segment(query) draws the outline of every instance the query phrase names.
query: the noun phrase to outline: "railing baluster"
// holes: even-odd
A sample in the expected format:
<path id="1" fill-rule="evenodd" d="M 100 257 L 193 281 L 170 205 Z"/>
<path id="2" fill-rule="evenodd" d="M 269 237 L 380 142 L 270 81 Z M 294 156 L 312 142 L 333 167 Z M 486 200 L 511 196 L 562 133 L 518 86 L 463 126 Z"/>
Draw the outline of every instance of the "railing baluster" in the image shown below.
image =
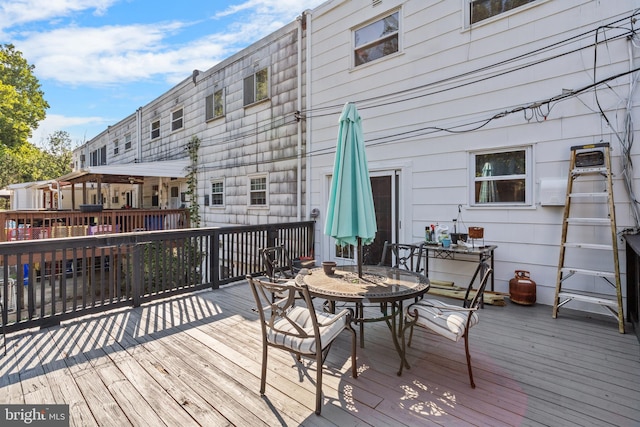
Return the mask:
<path id="1" fill-rule="evenodd" d="M 174 294 L 210 287 L 215 289 L 224 284 L 243 279 L 246 274 L 261 274 L 264 270 L 259 250 L 276 242 L 284 244 L 295 258 L 312 254 L 314 222 L 307 221 L 299 223 L 156 231 L 151 233 L 139 232 L 7 242 L 0 243 L 0 265 L 3 290 L 2 301 L 7 306 L 15 300 L 15 308 L 4 315 L 8 332 L 57 322 L 125 305 L 137 306 L 144 302 Z M 125 227 L 121 212 L 104 220 L 96 219 L 97 224 L 107 222 Z M 73 216 L 64 219 L 68 236 L 76 234 L 74 221 Z M 15 296 L 9 295 L 9 279 L 16 282 Z M 129 216 L 127 222 L 134 225 L 134 216 Z"/>

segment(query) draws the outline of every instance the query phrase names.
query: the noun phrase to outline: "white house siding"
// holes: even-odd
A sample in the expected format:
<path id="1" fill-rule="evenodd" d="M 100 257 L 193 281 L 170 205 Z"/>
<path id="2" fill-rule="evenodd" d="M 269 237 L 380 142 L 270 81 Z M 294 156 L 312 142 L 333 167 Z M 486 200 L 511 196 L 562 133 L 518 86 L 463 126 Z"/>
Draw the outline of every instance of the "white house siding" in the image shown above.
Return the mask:
<path id="1" fill-rule="evenodd" d="M 197 118 L 204 115 L 197 107 L 197 93 L 190 78 L 188 78 L 148 104 L 141 109 L 141 119 L 140 154 L 136 156 L 140 161 L 158 161 L 184 158 L 188 156 L 186 149 L 187 144 L 191 137 L 198 134 L 199 129 L 193 125 Z M 183 128 L 174 131 L 171 130 L 171 119 L 172 111 L 183 108 Z M 160 121 L 159 137 L 151 139 L 151 123 L 158 120 Z"/>
<path id="2" fill-rule="evenodd" d="M 298 99 L 298 23 L 293 22 L 198 76 L 197 88 L 199 95 L 202 131 L 199 135 L 202 140 L 200 154 L 203 163 L 198 174 L 202 225 L 243 224 L 256 224 L 295 221 L 298 217 L 298 162 L 297 158 L 298 125 L 295 119 Z M 270 98 L 246 107 L 243 106 L 243 79 L 266 66 L 269 70 Z M 266 206 L 250 207 L 248 200 L 249 177 L 256 174 L 266 174 L 268 178 L 268 200 Z M 204 122 L 204 98 L 220 88 L 224 88 L 225 104 L 225 116 Z M 204 206 L 203 195 L 210 194 L 212 180 L 222 179 L 225 187 L 225 206 Z M 299 185 L 304 186 L 304 163 Z"/>
<path id="3" fill-rule="evenodd" d="M 310 132 L 310 208 L 320 208 L 315 252 L 326 258 L 332 256 L 332 241 L 323 235 L 328 179 L 333 165 L 338 116 L 345 101 L 355 101 L 362 117 L 371 173 L 400 170 L 399 242 L 414 242 L 424 240 L 424 227 L 436 222 L 451 226 L 461 204 L 465 226 L 484 226 L 485 243 L 499 245 L 495 253 L 496 290 L 506 292 L 515 269 L 528 270 L 537 284 L 538 302 L 552 305 L 557 270 L 563 206 L 540 206 L 538 181 L 549 178 L 567 179 L 570 146 L 608 141 L 613 148 L 614 193 L 618 231 L 635 227 L 621 175 L 621 146 L 600 113 L 592 90 L 554 105 L 546 120 L 526 119 L 523 111 L 494 120 L 477 130 L 464 133 L 447 133 L 433 128 L 470 129 L 497 114 L 563 94 L 563 89 L 577 90 L 594 82 L 594 51 L 595 29 L 604 24 L 631 28 L 630 17 L 639 5 L 637 0 L 609 2 L 581 0 L 540 0 L 477 24 L 470 29 L 464 25 L 464 1 L 386 0 L 380 2 L 335 0 L 314 9 L 311 20 L 310 99 L 306 116 Z M 470 151 L 507 148 L 533 145 L 533 205 L 526 207 L 502 206 L 470 207 Z M 398 8 L 400 12 L 400 52 L 358 67 L 352 67 L 352 29 Z M 609 40 L 598 47 L 596 80 L 630 70 L 630 53 L 635 67 L 640 66 L 640 48 L 631 45 L 627 38 L 614 38 L 624 30 L 610 28 L 598 34 L 600 40 Z M 629 74 L 598 87 L 597 98 L 616 131 L 622 132 L 622 109 L 629 94 Z M 431 259 L 430 277 L 466 283 L 474 268 L 471 264 Z M 611 270 L 607 257 L 595 254 L 583 260 L 586 266 Z M 602 280 L 585 279 L 573 285 L 582 290 L 608 289 Z M 638 128 L 640 95 L 637 89 L 632 94 L 632 118 Z M 557 48 L 518 60 L 517 56 L 563 41 Z M 593 216 L 603 206 L 583 203 L 582 208 Z M 599 311 L 599 307 L 570 303 L 570 307 Z M 619 239 L 621 267 L 624 274 L 624 245 Z M 501 65 L 478 72 L 472 71 L 513 59 Z M 637 149 L 632 150 L 634 164 L 638 162 Z M 588 227 L 584 233 L 591 235 L 596 231 Z M 638 186 L 638 171 L 632 177 Z M 470 122 L 465 128 L 454 127 Z"/>
<path id="4" fill-rule="evenodd" d="M 85 154 L 85 164 L 89 165 L 91 151 L 107 145 L 107 164 L 162 161 L 189 158 L 188 145 L 194 136 L 200 139 L 197 170 L 197 194 L 202 226 L 271 223 L 293 221 L 304 215 L 302 203 L 297 200 L 298 186 L 304 186 L 304 164 L 302 154 L 300 166 L 302 173 L 298 175 L 298 124 L 295 119 L 295 113 L 298 108 L 298 48 L 299 26 L 297 20 L 205 71 L 196 71 L 190 76 L 131 115 L 96 136 L 74 152 L 74 164 L 80 169 L 80 155 Z M 244 107 L 243 79 L 266 66 L 269 70 L 269 99 Z M 188 190 L 185 180 L 170 181 L 168 177 L 162 180 L 145 180 L 143 191 L 143 207 L 151 207 L 152 185 L 158 185 L 161 192 L 160 207 L 174 207 L 175 200 L 168 198 L 171 187 L 179 186 L 179 196 Z M 263 207 L 249 207 L 248 190 L 249 175 L 263 173 L 268 175 L 268 204 Z M 224 116 L 206 121 L 205 99 L 221 87 L 224 91 Z M 225 204 L 221 207 L 205 206 L 205 195 L 210 196 L 212 179 L 224 179 Z M 183 127 L 172 132 L 171 123 L 172 111 L 183 108 Z M 159 137 L 151 139 L 151 123 L 160 119 Z M 127 151 L 124 147 L 124 136 L 129 133 L 132 137 L 132 147 Z M 304 122 L 300 126 L 302 147 L 304 151 Z M 114 156 L 114 142 L 118 139 L 118 154 Z"/>

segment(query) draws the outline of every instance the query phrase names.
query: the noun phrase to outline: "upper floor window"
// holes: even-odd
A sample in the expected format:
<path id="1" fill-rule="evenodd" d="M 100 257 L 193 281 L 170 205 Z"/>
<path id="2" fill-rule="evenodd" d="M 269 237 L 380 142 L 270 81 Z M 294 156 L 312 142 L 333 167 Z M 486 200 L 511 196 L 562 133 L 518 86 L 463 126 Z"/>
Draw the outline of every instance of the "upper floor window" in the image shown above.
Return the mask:
<path id="1" fill-rule="evenodd" d="M 521 6 L 534 2 L 535 0 L 512 0 L 504 1 L 488 0 L 469 0 L 469 23 L 473 24 L 500 14 L 504 13 Z"/>
<path id="2" fill-rule="evenodd" d="M 107 148 L 108 147 L 104 146 L 100 148 L 95 150 L 90 153 L 90 166 L 97 166 L 106 165 L 107 163 Z"/>
<path id="3" fill-rule="evenodd" d="M 115 139 L 113 145 L 113 155 L 116 156 L 119 154 L 119 140 L 117 139 Z"/>
<path id="4" fill-rule="evenodd" d="M 219 207 L 224 206 L 224 180 L 211 180 L 211 206 Z"/>
<path id="5" fill-rule="evenodd" d="M 528 146 L 507 150 L 471 153 L 470 165 L 472 165 L 471 187 L 471 205 L 479 206 L 494 205 L 524 205 L 528 206 L 532 204 L 532 166 L 532 148 Z"/>
<path id="6" fill-rule="evenodd" d="M 131 134 L 125 134 L 125 145 L 124 143 L 125 150 L 127 150 L 131 148 L 132 142 Z"/>
<path id="7" fill-rule="evenodd" d="M 358 66 L 397 52 L 399 49 L 399 12 L 397 11 L 390 15 L 362 27 L 354 31 L 354 65 Z"/>
<path id="8" fill-rule="evenodd" d="M 160 134 L 160 120 L 156 120 L 151 123 L 150 135 L 151 139 L 159 138 Z"/>
<path id="9" fill-rule="evenodd" d="M 205 98 L 205 119 L 208 120 L 220 117 L 224 115 L 224 110 L 223 91 L 224 90 L 220 89 Z"/>
<path id="10" fill-rule="evenodd" d="M 245 78 L 243 87 L 244 93 L 244 106 L 252 104 L 268 98 L 269 94 L 269 83 L 268 68 L 264 68 Z"/>
<path id="11" fill-rule="evenodd" d="M 179 108 L 181 109 L 176 110 L 171 113 L 171 131 L 175 131 L 181 129 L 183 126 L 183 108 Z"/>
<path id="12" fill-rule="evenodd" d="M 256 176 L 250 177 L 249 196 L 249 204 L 252 206 L 267 206 L 267 175 L 262 175 L 260 176 Z"/>

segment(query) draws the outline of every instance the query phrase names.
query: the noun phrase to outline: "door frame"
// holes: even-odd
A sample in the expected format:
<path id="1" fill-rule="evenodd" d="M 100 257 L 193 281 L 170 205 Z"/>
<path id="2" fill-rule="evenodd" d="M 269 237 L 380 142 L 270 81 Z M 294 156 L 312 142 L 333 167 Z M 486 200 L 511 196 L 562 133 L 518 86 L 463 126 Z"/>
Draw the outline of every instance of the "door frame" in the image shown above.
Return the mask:
<path id="1" fill-rule="evenodd" d="M 390 176 L 392 180 L 391 190 L 393 203 L 392 210 L 392 225 L 391 229 L 392 241 L 403 241 L 411 237 L 411 223 L 406 219 L 410 217 L 411 208 L 409 195 L 412 191 L 411 177 L 412 175 L 411 164 L 406 162 L 392 163 L 380 163 L 370 162 L 369 167 L 370 177 Z M 357 248 L 354 248 L 353 258 L 336 257 L 334 249 L 334 239 L 324 234 L 324 222 L 320 226 L 321 236 L 317 237 L 322 244 L 321 250 L 322 260 L 334 261 L 341 265 L 356 264 L 357 256 Z M 333 170 L 323 173 L 322 200 L 323 212 L 327 207 L 331 185 L 332 174 Z"/>

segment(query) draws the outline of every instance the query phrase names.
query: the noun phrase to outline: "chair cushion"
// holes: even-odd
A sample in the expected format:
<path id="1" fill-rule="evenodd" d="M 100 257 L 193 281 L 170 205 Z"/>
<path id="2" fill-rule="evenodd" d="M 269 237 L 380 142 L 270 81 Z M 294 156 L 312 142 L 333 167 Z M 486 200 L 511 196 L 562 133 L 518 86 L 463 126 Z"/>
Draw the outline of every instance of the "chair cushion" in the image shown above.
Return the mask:
<path id="1" fill-rule="evenodd" d="M 298 332 L 290 322 L 283 318 L 278 319 L 274 324 L 274 329 L 268 328 L 267 333 L 267 339 L 270 343 L 285 347 L 304 354 L 315 354 L 317 350 L 316 345 L 310 312 L 307 307 L 294 306 L 288 313 L 289 318 L 300 326 L 311 337 L 305 338 L 297 336 Z M 332 314 L 316 311 L 316 317 L 318 321 L 322 346 L 324 347 L 335 339 L 338 335 L 346 327 L 346 310 L 336 314 Z M 322 324 L 331 322 L 335 317 L 341 317 L 336 321 L 327 326 L 321 326 Z M 290 333 L 294 335 L 289 335 L 283 332 Z"/>
<path id="2" fill-rule="evenodd" d="M 414 320 L 414 311 L 418 311 L 418 317 L 416 325 L 430 329 L 439 334 L 453 341 L 459 341 L 465 332 L 468 316 L 471 315 L 470 328 L 478 323 L 479 319 L 475 311 L 469 311 L 465 310 L 460 307 L 451 305 L 438 300 L 427 299 L 413 304 L 407 308 L 407 320 Z"/>

